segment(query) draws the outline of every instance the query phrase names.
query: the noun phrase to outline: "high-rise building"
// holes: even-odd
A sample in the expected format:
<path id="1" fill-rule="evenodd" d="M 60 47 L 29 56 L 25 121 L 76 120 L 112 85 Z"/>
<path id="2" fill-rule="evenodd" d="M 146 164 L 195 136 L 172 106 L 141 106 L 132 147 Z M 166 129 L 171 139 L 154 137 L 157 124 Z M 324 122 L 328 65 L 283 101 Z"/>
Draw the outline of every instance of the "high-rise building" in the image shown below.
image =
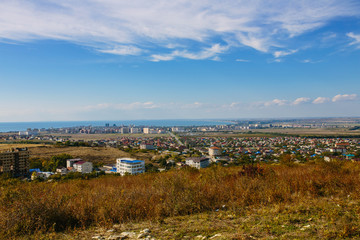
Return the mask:
<path id="1" fill-rule="evenodd" d="M 27 148 L 15 148 L 17 149 L 12 149 L 8 151 L 2 152 L 0 154 L 0 174 L 5 173 L 9 173 L 12 177 L 16 177 L 23 176 L 27 175 L 29 171 L 29 152 Z"/>

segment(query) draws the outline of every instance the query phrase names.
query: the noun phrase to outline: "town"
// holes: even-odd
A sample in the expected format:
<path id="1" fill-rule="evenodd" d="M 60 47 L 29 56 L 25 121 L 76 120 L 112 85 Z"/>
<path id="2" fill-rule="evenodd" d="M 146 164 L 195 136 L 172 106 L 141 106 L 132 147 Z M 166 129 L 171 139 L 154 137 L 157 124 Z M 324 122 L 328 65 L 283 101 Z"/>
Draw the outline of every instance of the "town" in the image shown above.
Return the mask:
<path id="1" fill-rule="evenodd" d="M 234 124 L 204 127 L 180 127 L 164 128 L 111 126 L 107 124 L 103 127 L 78 127 L 72 128 L 39 130 L 29 129 L 25 132 L 9 133 L 1 135 L 3 146 L 7 143 L 25 143 L 31 146 L 42 143 L 49 147 L 54 147 L 116 149 L 127 154 L 126 157 L 113 155 L 113 159 L 105 162 L 100 159 L 66 155 L 62 156 L 62 160 L 56 160 L 49 168 L 49 163 L 39 163 L 39 159 L 33 158 L 28 148 L 19 148 L 3 150 L 0 154 L 0 173 L 4 173 L 14 177 L 24 177 L 30 180 L 41 179 L 59 179 L 63 176 L 73 176 L 76 172 L 78 177 L 82 175 L 91 174 L 97 176 L 105 174 L 123 175 L 132 175 L 147 172 L 157 172 L 166 171 L 174 168 L 193 167 L 198 169 L 216 165 L 226 167 L 230 166 L 262 163 L 267 164 L 278 164 L 283 163 L 292 164 L 316 161 L 331 161 L 335 160 L 348 161 L 360 161 L 360 137 L 350 135 L 346 137 L 312 136 L 286 136 L 250 134 L 241 136 L 241 134 L 228 136 L 224 130 L 231 130 L 230 133 L 234 134 L 233 130 L 239 126 Z M 98 134 L 99 139 L 77 139 L 71 137 Z M 207 135 L 206 132 L 212 130 L 213 134 Z M 137 156 L 139 152 L 147 156 Z M 42 131 L 46 133 L 38 133 Z"/>

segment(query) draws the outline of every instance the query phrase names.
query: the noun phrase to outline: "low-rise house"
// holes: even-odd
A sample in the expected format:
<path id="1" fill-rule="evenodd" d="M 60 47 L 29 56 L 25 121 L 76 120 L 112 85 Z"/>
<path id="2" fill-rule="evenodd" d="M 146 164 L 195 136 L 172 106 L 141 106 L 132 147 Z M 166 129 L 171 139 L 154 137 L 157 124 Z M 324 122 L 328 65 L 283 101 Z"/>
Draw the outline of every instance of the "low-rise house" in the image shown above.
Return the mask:
<path id="1" fill-rule="evenodd" d="M 208 167 L 210 163 L 210 159 L 209 158 L 199 157 L 191 157 L 186 159 L 186 165 L 197 168 L 197 169 L 204 168 Z"/>
<path id="2" fill-rule="evenodd" d="M 126 174 L 134 175 L 142 173 L 146 172 L 145 171 L 145 161 L 132 159 L 128 158 L 119 158 L 117 159 L 116 168 L 118 173 L 119 173 L 123 176 Z"/>
<path id="3" fill-rule="evenodd" d="M 333 147 L 335 148 L 330 148 L 330 152 L 335 153 L 346 153 L 346 148 L 340 147 Z"/>
<path id="4" fill-rule="evenodd" d="M 156 148 L 152 145 L 146 144 L 141 144 L 140 147 L 140 149 L 145 150 L 153 150 Z"/>
<path id="5" fill-rule="evenodd" d="M 40 178 L 45 180 L 49 178 L 52 174 L 53 175 L 55 174 L 52 172 L 44 172 L 38 171 L 40 172 L 34 171 L 32 175 L 31 176 L 31 180 L 35 180 L 36 178 Z"/>
<path id="6" fill-rule="evenodd" d="M 64 167 L 60 168 L 58 168 L 57 167 L 56 172 L 62 175 L 66 175 L 68 173 L 68 169 Z"/>

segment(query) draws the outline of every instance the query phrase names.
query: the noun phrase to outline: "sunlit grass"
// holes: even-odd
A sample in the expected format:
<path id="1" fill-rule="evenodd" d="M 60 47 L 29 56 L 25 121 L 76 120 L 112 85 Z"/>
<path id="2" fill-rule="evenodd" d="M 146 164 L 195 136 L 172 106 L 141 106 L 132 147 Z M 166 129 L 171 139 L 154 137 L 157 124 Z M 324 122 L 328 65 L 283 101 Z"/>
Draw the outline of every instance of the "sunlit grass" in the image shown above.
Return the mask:
<path id="1" fill-rule="evenodd" d="M 331 208 L 327 205 L 307 206 L 306 204 L 312 201 L 320 202 L 321 199 L 336 199 L 336 203 L 340 206 L 344 201 L 359 200 L 360 167 L 358 163 L 346 162 L 348 163 L 331 163 L 296 165 L 291 167 L 280 165 L 265 165 L 251 170 L 234 167 L 229 168 L 215 167 L 199 171 L 194 169 L 174 170 L 168 172 L 135 176 L 115 177 L 109 177 L 87 180 L 73 180 L 65 182 L 56 182 L 30 183 L 5 180 L 1 182 L 0 205 L 0 236 L 26 235 L 46 231 L 62 231 L 77 228 L 85 229 L 92 226 L 110 226 L 116 223 L 123 223 L 145 221 L 164 222 L 167 217 L 183 216 L 218 210 L 230 211 L 239 215 L 250 209 L 269 208 L 274 212 L 263 214 L 276 216 L 280 213 L 293 210 L 281 206 L 294 206 L 299 215 L 294 214 L 288 219 L 258 219 L 260 231 L 265 230 L 274 235 L 286 232 L 291 232 L 291 228 L 306 225 L 308 218 L 320 218 L 320 215 L 334 222 L 336 226 L 329 226 L 326 234 L 337 237 L 358 234 L 356 230 L 360 206 L 351 207 L 347 205 L 343 207 Z M 283 222 L 288 223 L 282 228 Z M 339 225 L 342 229 L 339 233 Z"/>

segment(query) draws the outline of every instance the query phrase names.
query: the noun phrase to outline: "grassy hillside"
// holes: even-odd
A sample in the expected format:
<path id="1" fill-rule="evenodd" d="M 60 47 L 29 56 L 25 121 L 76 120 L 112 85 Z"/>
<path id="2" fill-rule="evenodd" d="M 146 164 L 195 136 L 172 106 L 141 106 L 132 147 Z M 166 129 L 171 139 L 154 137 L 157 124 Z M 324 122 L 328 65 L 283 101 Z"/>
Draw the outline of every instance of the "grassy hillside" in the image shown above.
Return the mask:
<path id="1" fill-rule="evenodd" d="M 233 167 L 229 168 L 215 167 L 199 171 L 194 169 L 177 170 L 161 173 L 121 177 L 107 177 L 89 180 L 76 180 L 64 182 L 22 183 L 12 180 L 2 181 L 0 197 L 0 237 L 36 235 L 43 231 L 63 232 L 73 229 L 86 229 L 98 226 L 110 228 L 115 224 L 122 224 L 152 222 L 160 229 L 178 228 L 170 222 L 184 216 L 202 231 L 207 227 L 207 234 L 218 232 L 228 233 L 230 238 L 241 239 L 244 234 L 262 237 L 277 237 L 296 234 L 292 237 L 342 238 L 359 236 L 360 192 L 360 165 L 356 163 L 333 162 L 290 166 L 270 165 L 252 168 Z M 189 229 L 181 234 L 195 236 L 197 229 Z M 169 229 L 166 236 L 159 232 L 159 239 L 172 239 Z M 232 230 L 225 224 L 227 220 L 236 227 Z M 207 219 L 199 219 L 208 215 Z M 181 239 L 180 235 L 174 238 Z M 218 218 L 215 222 L 212 218 Z M 217 222 L 218 226 L 213 225 Z"/>

